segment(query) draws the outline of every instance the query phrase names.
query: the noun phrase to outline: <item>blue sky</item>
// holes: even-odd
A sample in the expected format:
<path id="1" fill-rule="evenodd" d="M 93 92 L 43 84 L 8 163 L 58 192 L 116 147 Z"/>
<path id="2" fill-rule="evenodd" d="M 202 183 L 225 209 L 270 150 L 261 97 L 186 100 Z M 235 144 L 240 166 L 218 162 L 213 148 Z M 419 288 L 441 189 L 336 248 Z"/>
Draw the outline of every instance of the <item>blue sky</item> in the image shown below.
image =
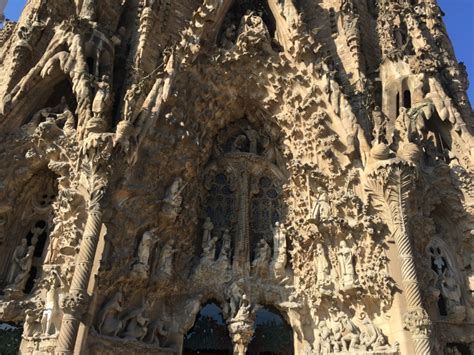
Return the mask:
<path id="1" fill-rule="evenodd" d="M 458 61 L 464 62 L 467 67 L 471 84 L 472 84 L 469 90 L 469 94 L 471 102 L 474 106 L 474 0 L 437 0 L 440 6 L 446 15 L 444 18 L 447 29 L 454 46 Z M 25 6 L 26 0 L 9 0 L 5 13 L 6 17 L 12 19 L 17 19 L 21 13 L 21 9 Z"/>

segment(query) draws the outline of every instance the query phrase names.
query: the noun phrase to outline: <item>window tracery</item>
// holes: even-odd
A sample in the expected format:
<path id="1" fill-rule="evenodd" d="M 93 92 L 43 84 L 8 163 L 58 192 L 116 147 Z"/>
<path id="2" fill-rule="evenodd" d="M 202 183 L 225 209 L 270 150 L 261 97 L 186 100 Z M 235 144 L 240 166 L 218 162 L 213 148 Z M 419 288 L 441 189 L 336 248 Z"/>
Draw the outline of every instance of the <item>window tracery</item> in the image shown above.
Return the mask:
<path id="1" fill-rule="evenodd" d="M 257 257 L 269 263 L 272 255 L 280 253 L 286 255 L 286 243 L 275 243 L 275 224 L 282 221 L 284 210 L 281 203 L 282 191 L 281 185 L 285 178 L 285 174 L 277 164 L 281 165 L 283 159 L 277 147 L 278 137 L 273 137 L 255 128 L 247 120 L 240 120 L 220 132 L 217 136 L 213 159 L 209 165 L 207 171 L 206 186 L 208 194 L 204 210 L 206 214 L 203 218 L 203 228 L 211 222 L 213 227 L 211 232 L 213 236 L 203 233 L 202 250 L 215 249 L 214 243 L 218 245 L 216 256 L 221 254 L 219 250 L 228 248 L 229 241 L 224 241 L 224 236 L 231 234 L 232 255 L 230 261 L 232 265 L 232 270 L 242 276 L 250 274 L 251 269 L 260 270 L 257 274 L 268 275 L 270 270 L 268 265 L 251 266 Z M 274 247 L 285 248 L 285 251 L 275 252 Z M 204 262 L 203 254 L 200 263 Z"/>

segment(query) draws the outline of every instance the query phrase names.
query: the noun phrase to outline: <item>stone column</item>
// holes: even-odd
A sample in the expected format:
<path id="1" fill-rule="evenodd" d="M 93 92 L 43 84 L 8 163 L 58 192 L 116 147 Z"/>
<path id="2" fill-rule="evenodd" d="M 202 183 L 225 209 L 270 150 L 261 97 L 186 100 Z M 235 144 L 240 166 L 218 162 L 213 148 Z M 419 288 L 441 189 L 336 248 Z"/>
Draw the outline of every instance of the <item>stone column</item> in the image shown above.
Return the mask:
<path id="1" fill-rule="evenodd" d="M 430 338 L 431 332 L 431 322 L 423 305 L 421 289 L 416 273 L 416 267 L 413 249 L 407 228 L 407 208 L 415 180 L 416 174 L 415 168 L 407 163 L 395 159 L 390 162 L 384 161 L 366 175 L 367 179 L 365 188 L 371 198 L 373 206 L 385 215 L 387 223 L 394 238 L 398 255 L 400 261 L 403 289 L 409 311 L 404 315 L 405 327 L 411 333 L 414 344 L 416 355 L 422 355 L 433 354 L 433 344 Z"/>
<path id="2" fill-rule="evenodd" d="M 89 211 L 83 238 L 81 244 L 69 293 L 65 298 L 63 306 L 64 314 L 59 335 L 56 353 L 64 355 L 73 353 L 81 318 L 85 311 L 88 303 L 87 287 L 89 282 L 99 238 L 102 215 L 98 201 Z"/>
<path id="3" fill-rule="evenodd" d="M 101 202 L 107 185 L 106 164 L 110 156 L 112 141 L 105 135 L 90 138 L 96 140 L 96 144 L 86 145 L 89 149 L 84 150 L 84 163 L 82 169 L 81 185 L 85 192 L 87 204 L 87 218 L 81 243 L 69 292 L 65 296 L 61 306 L 64 313 L 59 334 L 56 350 L 56 354 L 67 355 L 73 355 L 79 326 L 81 319 L 89 304 L 89 297 L 87 290 L 97 249 L 102 222 Z"/>

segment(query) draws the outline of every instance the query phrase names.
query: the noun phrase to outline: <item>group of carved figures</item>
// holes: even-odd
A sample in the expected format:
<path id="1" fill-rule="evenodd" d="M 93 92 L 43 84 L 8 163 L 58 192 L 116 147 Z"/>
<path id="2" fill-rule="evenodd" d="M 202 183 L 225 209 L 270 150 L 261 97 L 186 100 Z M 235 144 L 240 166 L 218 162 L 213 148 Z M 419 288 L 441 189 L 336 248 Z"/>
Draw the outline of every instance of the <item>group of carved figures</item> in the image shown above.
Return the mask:
<path id="1" fill-rule="evenodd" d="M 282 278 L 287 264 L 287 249 L 286 230 L 283 224 L 276 222 L 274 228 L 272 228 L 273 236 L 273 257 L 272 254 L 272 249 L 268 241 L 263 238 L 258 242 L 255 252 L 255 255 L 251 263 L 251 268 L 256 275 L 261 278 L 266 278 L 271 271 L 275 277 Z M 217 245 L 220 237 L 212 235 L 214 228 L 211 218 L 207 217 L 203 225 L 202 250 L 200 265 L 207 265 L 216 261 Z M 220 238 L 221 244 L 221 249 L 217 261 L 227 264 L 230 262 L 232 252 L 231 248 L 232 242 L 232 237 L 229 229 L 224 229 Z"/>
<path id="2" fill-rule="evenodd" d="M 59 333 L 61 322 L 62 312 L 60 306 L 61 289 L 64 288 L 65 283 L 65 279 L 59 275 L 57 271 L 53 269 L 46 280 L 45 287 L 46 291 L 45 300 L 42 310 L 41 315 L 36 314 L 33 310 L 30 309 L 25 312 L 26 316 L 24 326 L 24 332 L 23 336 L 26 338 L 48 337 L 55 336 Z"/>
<path id="3" fill-rule="evenodd" d="M 164 277 L 168 277 L 172 276 L 173 268 L 173 260 L 174 254 L 178 251 L 174 247 L 174 242 L 172 239 L 165 243 L 164 243 L 159 252 L 157 251 L 160 249 L 157 245 L 158 237 L 156 234 L 156 230 L 151 230 L 144 233 L 139 244 L 136 254 L 136 261 L 132 267 L 132 272 L 139 277 L 145 279 L 149 276 L 151 269 L 155 275 L 157 273 Z M 153 251 L 156 255 L 153 261 L 152 258 Z"/>
<path id="4" fill-rule="evenodd" d="M 117 337 L 128 340 L 134 340 L 150 344 L 159 345 L 168 334 L 162 321 L 158 320 L 152 321 L 145 316 L 149 303 L 145 301 L 142 305 L 129 311 L 124 311 L 123 306 L 123 294 L 119 290 L 111 299 L 105 303 L 99 313 L 96 328 L 99 334 L 112 337 Z"/>
<path id="5" fill-rule="evenodd" d="M 270 246 L 266 240 L 262 238 L 259 242 L 256 250 L 255 257 L 252 262 L 252 268 L 257 276 L 262 278 L 267 276 L 270 271 L 274 277 L 279 279 L 283 278 L 285 274 L 285 270 L 287 263 L 287 232 L 285 227 L 282 223 L 276 222 L 274 228 L 272 229 L 273 235 L 273 259 L 272 256 L 272 252 Z"/>
<path id="6" fill-rule="evenodd" d="M 31 239 L 31 243 L 28 247 L 28 242 L 26 238 L 23 238 L 18 246 L 14 250 L 12 258 L 11 265 L 7 278 L 8 285 L 6 289 L 9 293 L 19 292 L 23 292 L 29 278 L 33 263 L 34 254 L 38 241 L 39 235 L 43 232 L 43 228 L 34 227 L 31 231 L 32 235 Z"/>
<path id="7" fill-rule="evenodd" d="M 339 245 L 339 247 L 336 252 L 337 258 L 337 272 L 339 276 L 339 288 L 342 290 L 349 290 L 358 286 L 358 281 L 354 265 L 354 250 L 348 246 L 346 241 L 342 240 Z M 317 277 L 316 285 L 322 293 L 328 293 L 332 288 L 334 283 L 336 283 L 335 276 L 331 272 L 331 265 L 327 257 L 323 244 L 319 243 L 316 245 L 315 256 L 316 279 Z"/>
<path id="8" fill-rule="evenodd" d="M 219 241 L 219 236 L 213 236 L 214 225 L 209 217 L 207 217 L 203 225 L 202 251 L 201 256 L 201 264 L 208 264 L 214 262 L 216 257 L 217 245 Z M 226 264 L 230 262 L 231 254 L 231 237 L 229 229 L 225 229 L 220 237 L 222 244 L 218 259 Z"/>
<path id="9" fill-rule="evenodd" d="M 380 352 L 396 352 L 396 346 L 392 347 L 388 345 L 386 339 L 381 330 L 374 324 L 365 311 L 358 310 L 354 319 L 350 319 L 348 315 L 334 307 L 329 309 L 329 319 L 320 321 L 316 333 L 316 340 L 315 353 L 319 354 L 323 354 L 343 352 L 354 352 L 359 351 L 379 353 Z"/>

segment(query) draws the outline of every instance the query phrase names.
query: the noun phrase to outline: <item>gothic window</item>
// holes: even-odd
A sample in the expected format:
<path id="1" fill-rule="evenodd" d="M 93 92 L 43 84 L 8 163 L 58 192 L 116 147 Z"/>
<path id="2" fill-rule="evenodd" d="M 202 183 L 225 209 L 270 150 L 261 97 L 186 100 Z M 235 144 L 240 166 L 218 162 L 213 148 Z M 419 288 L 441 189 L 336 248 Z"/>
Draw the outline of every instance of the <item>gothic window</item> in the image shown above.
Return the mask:
<path id="1" fill-rule="evenodd" d="M 251 262 L 264 243 L 262 239 L 266 242 L 265 259 L 271 257 L 272 252 L 268 250 L 275 246 L 274 239 L 275 222 L 282 221 L 283 207 L 281 203 L 282 190 L 281 186 L 286 177 L 284 171 L 284 160 L 277 147 L 276 139 L 252 127 L 248 121 L 241 120 L 223 130 L 218 134 L 214 151 L 215 156 L 209 165 L 206 175 L 206 186 L 208 194 L 204 210 L 207 214 L 202 218 L 209 218 L 212 223 L 211 232 L 203 233 L 202 250 L 209 244 L 209 250 L 214 250 L 217 246 L 217 255 L 224 244 L 232 249 L 229 254 L 232 264 L 232 269 L 238 272 L 249 273 Z M 223 240 L 230 235 L 231 242 Z M 211 238 L 218 238 L 217 242 Z M 223 233 L 227 230 L 229 234 Z"/>
<path id="2" fill-rule="evenodd" d="M 287 355 L 294 354 L 293 337 L 293 332 L 291 327 L 284 319 L 278 310 L 273 307 L 266 306 L 258 310 L 256 314 L 255 331 L 252 341 L 249 346 L 248 351 L 248 355 Z"/>
<path id="3" fill-rule="evenodd" d="M 464 314 L 465 308 L 462 303 L 461 284 L 454 265 L 454 260 L 449 254 L 444 244 L 439 238 L 435 238 L 427 247 L 427 252 L 430 258 L 431 268 L 434 272 L 433 283 L 432 287 L 436 290 L 438 295 L 437 304 L 439 315 L 444 317 L 449 316 L 454 316 L 456 317 Z"/>
<path id="4" fill-rule="evenodd" d="M 214 178 L 209 189 L 208 188 L 209 194 L 206 211 L 208 217 L 213 221 L 215 229 L 222 230 L 229 227 L 234 221 L 235 199 L 233 189 L 229 179 L 224 173 L 219 173 Z"/>
<path id="5" fill-rule="evenodd" d="M 197 354 L 232 354 L 232 344 L 221 308 L 215 302 L 209 302 L 201 309 L 197 316 L 194 324 L 184 338 L 184 355 Z"/>
<path id="6" fill-rule="evenodd" d="M 279 190 L 272 179 L 267 176 L 263 176 L 258 179 L 257 188 L 257 193 L 251 198 L 251 207 L 250 228 L 252 251 L 256 249 L 257 245 L 261 239 L 265 239 L 271 246 L 273 243 L 273 229 L 276 222 L 280 221 L 280 215 L 281 211 L 280 198 L 281 194 Z"/>

